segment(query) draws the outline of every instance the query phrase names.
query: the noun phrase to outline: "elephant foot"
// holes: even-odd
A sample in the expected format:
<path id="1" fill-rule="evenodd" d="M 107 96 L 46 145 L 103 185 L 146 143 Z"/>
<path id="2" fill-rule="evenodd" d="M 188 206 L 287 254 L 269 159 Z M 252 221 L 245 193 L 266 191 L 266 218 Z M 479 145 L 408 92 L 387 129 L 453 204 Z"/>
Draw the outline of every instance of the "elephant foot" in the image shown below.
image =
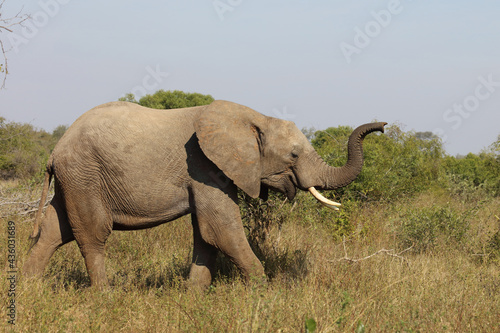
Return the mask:
<path id="1" fill-rule="evenodd" d="M 193 263 L 190 270 L 188 281 L 188 287 L 191 289 L 197 289 L 204 290 L 208 288 L 211 284 L 212 280 L 212 274 L 209 268 L 203 265 L 200 265 Z"/>
<path id="2" fill-rule="evenodd" d="M 25 278 L 39 278 L 43 275 L 44 269 L 35 263 L 28 259 L 28 260 L 23 267 L 22 272 L 22 273 Z"/>
<path id="3" fill-rule="evenodd" d="M 50 258 L 55 250 L 55 246 L 45 246 L 45 243 L 39 242 L 35 244 L 26 262 L 24 263 L 22 271 L 24 276 L 28 278 L 40 278 L 43 274 Z"/>
<path id="4" fill-rule="evenodd" d="M 268 283 L 268 281 L 267 277 L 264 272 L 262 265 L 258 266 L 260 267 L 255 267 L 250 273 L 244 274 L 246 284 L 252 287 L 257 287 L 255 288 L 263 287 L 267 287 Z"/>

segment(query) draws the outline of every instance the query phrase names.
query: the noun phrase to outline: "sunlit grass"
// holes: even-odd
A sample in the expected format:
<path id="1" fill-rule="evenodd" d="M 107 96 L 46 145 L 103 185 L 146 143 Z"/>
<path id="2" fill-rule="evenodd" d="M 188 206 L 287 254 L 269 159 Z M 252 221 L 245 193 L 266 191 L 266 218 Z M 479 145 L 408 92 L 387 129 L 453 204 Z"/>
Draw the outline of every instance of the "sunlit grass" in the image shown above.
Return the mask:
<path id="1" fill-rule="evenodd" d="M 447 205 L 452 213 L 458 216 L 470 209 L 471 203 L 430 192 L 415 198 L 395 203 L 362 206 L 351 216 L 355 231 L 343 242 L 332 236 L 327 225 L 313 224 L 310 216 L 283 221 L 281 230 L 272 225 L 268 240 L 260 246 L 259 255 L 264 264 L 270 282 L 265 286 L 242 283 L 237 270 L 224 258 L 219 258 L 219 270 L 213 285 L 205 292 L 187 289 L 185 282 L 189 269 L 192 250 L 192 235 L 189 217 L 148 230 L 113 233 L 107 244 L 107 273 L 111 286 L 102 292 L 90 288 L 82 256 L 74 242 L 59 249 L 52 259 L 42 280 L 25 280 L 20 273 L 17 285 L 17 331 L 25 332 L 299 332 L 304 330 L 305 321 L 310 318 L 316 320 L 318 332 L 352 332 L 361 324 L 370 332 L 493 332 L 497 330 L 500 316 L 500 269 L 497 260 L 485 260 L 488 241 L 500 226 L 497 218 L 500 199 L 489 199 L 475 208 L 463 243 L 456 247 L 447 237 L 438 237 L 435 245 L 419 252 L 411 250 L 402 254 L 405 259 L 382 254 L 354 263 L 339 259 L 347 256 L 353 259 L 365 257 L 383 248 L 398 251 L 404 250 L 400 228 L 408 211 L 439 205 Z M 18 264 L 21 268 L 27 256 L 28 237 L 33 225 L 23 217 L 14 217 L 17 228 Z M 2 269 L 1 284 L 2 300 L 7 292 L 5 273 Z M 3 315 L 1 328 L 9 328 Z M 7 240 L 2 236 L 0 243 L 3 250 Z M 6 304 L 2 302 L 0 311 L 6 314 Z"/>

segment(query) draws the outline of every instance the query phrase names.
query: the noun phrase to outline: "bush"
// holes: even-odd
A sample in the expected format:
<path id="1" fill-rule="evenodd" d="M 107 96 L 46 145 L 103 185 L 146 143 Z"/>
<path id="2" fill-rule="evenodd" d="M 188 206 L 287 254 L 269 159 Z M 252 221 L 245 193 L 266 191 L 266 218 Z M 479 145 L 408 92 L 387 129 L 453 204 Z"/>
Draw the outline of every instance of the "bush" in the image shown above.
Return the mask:
<path id="1" fill-rule="evenodd" d="M 448 156 L 444 159 L 444 168 L 449 181 L 450 188 L 456 192 L 460 192 L 460 188 L 466 188 L 483 191 L 486 195 L 496 196 L 500 196 L 500 161 L 493 153 L 482 153 L 478 155 L 470 153 L 466 156 L 461 158 Z"/>
<path id="2" fill-rule="evenodd" d="M 240 211 L 245 229 L 247 230 L 247 236 L 252 248 L 259 250 L 260 246 L 267 240 L 271 226 L 275 225 L 280 228 L 288 214 L 285 208 L 286 199 L 282 193 L 270 193 L 268 200 L 265 201 L 259 198 L 254 199 L 241 190 L 238 191 L 240 206 Z"/>
<path id="3" fill-rule="evenodd" d="M 35 129 L 31 124 L 23 124 L 12 122 L 7 122 L 4 118 L 0 117 L 0 177 L 4 179 L 9 179 L 13 178 L 22 179 L 29 179 L 40 175 L 45 168 L 45 165 L 50 153 L 59 139 L 64 133 L 67 127 L 62 125 L 57 127 L 52 135 L 43 130 Z"/>
<path id="4" fill-rule="evenodd" d="M 29 178 L 39 173 L 42 169 L 44 162 L 48 156 L 50 150 L 49 143 L 51 135 L 43 131 L 35 130 L 31 124 L 22 124 L 11 122 L 7 122 L 4 118 L 0 118 L 0 171 L 1 177 L 5 179 L 12 178 Z"/>
<path id="5" fill-rule="evenodd" d="M 362 201 L 373 200 L 391 200 L 415 194 L 438 184 L 441 178 L 442 172 L 441 164 L 444 153 L 441 142 L 438 138 L 413 132 L 404 132 L 399 125 L 387 126 L 385 135 L 374 133 L 367 136 L 364 142 L 364 163 L 362 171 L 356 180 L 348 186 L 337 191 L 343 199 Z M 347 144 L 349 135 L 352 131 L 351 127 L 340 126 L 315 133 L 315 138 L 311 141 L 314 147 L 327 163 L 333 166 L 341 166 L 347 162 Z"/>
<path id="6" fill-rule="evenodd" d="M 402 215 L 403 222 L 400 227 L 399 234 L 400 241 L 405 248 L 413 245 L 413 249 L 417 252 L 423 252 L 434 249 L 441 241 L 447 246 L 454 245 L 458 247 L 464 240 L 470 224 L 470 217 L 475 211 L 471 209 L 462 213 L 457 211 L 449 206 L 440 206 L 434 205 L 430 207 L 424 207 L 420 209 L 413 209 Z"/>

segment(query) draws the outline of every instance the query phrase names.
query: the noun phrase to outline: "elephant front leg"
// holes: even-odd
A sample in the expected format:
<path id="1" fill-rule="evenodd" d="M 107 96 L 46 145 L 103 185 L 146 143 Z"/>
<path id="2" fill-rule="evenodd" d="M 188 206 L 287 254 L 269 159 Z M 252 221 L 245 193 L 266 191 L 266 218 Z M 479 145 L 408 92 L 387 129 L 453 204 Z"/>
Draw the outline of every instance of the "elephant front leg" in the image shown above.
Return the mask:
<path id="1" fill-rule="evenodd" d="M 210 285 L 215 273 L 215 265 L 218 249 L 204 241 L 201 235 L 196 214 L 192 214 L 192 221 L 194 242 L 193 257 L 189 277 L 189 283 L 190 285 L 204 289 Z"/>
<path id="2" fill-rule="evenodd" d="M 66 205 L 70 224 L 77 243 L 84 258 L 88 273 L 90 278 L 91 286 L 99 289 L 103 289 L 108 286 L 108 282 L 105 271 L 105 244 L 112 230 L 112 221 L 110 214 L 98 195 L 83 198 L 79 200 L 67 200 Z M 72 198 L 79 198 L 73 194 Z"/>
<path id="3" fill-rule="evenodd" d="M 223 190 L 212 187 L 207 187 L 195 197 L 195 205 L 197 228 L 195 228 L 195 248 L 194 253 L 198 259 L 193 258 L 193 264 L 190 276 L 190 280 L 197 279 L 203 280 L 206 286 L 209 274 L 213 278 L 213 265 L 215 264 L 216 252 L 214 253 L 212 249 L 218 249 L 232 261 L 239 269 L 247 282 L 256 281 L 265 281 L 264 269 L 261 263 L 252 250 L 245 235 L 237 202 L 237 191 L 236 187 Z M 201 239 L 197 243 L 197 237 Z"/>

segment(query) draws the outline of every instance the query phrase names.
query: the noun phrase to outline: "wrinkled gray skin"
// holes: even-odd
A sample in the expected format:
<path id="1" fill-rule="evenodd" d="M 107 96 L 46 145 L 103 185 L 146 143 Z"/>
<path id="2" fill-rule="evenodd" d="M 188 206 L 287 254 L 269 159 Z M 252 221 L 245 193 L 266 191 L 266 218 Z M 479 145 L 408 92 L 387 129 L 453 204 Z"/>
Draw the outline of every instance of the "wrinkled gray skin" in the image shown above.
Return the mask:
<path id="1" fill-rule="evenodd" d="M 332 168 L 325 164 L 298 128 L 291 122 L 265 116 L 244 106 L 224 101 L 216 101 L 207 106 L 170 110 L 156 110 L 125 102 L 114 102 L 99 106 L 82 115 L 67 131 L 55 148 L 48 162 L 41 203 L 45 202 L 52 175 L 55 183 L 55 195 L 41 220 L 41 208 L 35 220 L 35 229 L 32 236 L 36 242 L 24 267 L 27 276 L 41 275 L 54 251 L 65 243 L 76 240 L 85 261 L 92 285 L 99 287 L 107 285 L 105 270 L 105 243 L 112 230 L 132 230 L 153 227 L 191 213 L 194 236 L 194 249 L 189 281 L 194 286 L 207 287 L 214 275 L 216 255 L 219 249 L 239 268 L 246 279 L 264 276 L 263 266 L 252 251 L 245 236 L 237 201 L 237 186 L 252 197 L 266 198 L 268 189 L 284 193 L 293 200 L 297 188 L 305 190 L 314 185 L 318 189 L 333 189 L 347 185 L 359 174 L 362 164 L 362 139 L 370 132 L 383 130 L 384 123 L 367 124 L 357 128 L 350 137 L 348 162 L 343 168 Z"/>

